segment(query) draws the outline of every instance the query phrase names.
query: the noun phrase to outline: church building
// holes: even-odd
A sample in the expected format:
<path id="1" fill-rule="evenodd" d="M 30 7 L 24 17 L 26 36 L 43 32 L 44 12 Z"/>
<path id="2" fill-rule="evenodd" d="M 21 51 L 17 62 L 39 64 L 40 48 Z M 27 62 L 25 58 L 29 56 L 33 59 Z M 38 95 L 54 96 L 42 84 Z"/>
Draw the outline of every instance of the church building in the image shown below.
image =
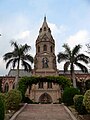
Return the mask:
<path id="1" fill-rule="evenodd" d="M 36 41 L 36 54 L 34 60 L 34 66 L 33 75 L 36 76 L 56 76 L 58 75 L 56 62 L 55 49 L 55 42 L 51 33 L 51 31 L 49 27 L 48 26 L 46 19 L 46 17 L 44 17 L 44 20 L 42 26 L 39 31 L 39 34 Z M 59 85 L 53 83 L 47 82 L 43 83 L 43 82 L 38 83 L 40 84 L 34 85 L 33 84 L 32 90 L 30 92 L 30 97 L 33 101 L 38 102 L 47 102 L 49 103 L 54 102 L 58 102 L 58 101 L 61 96 L 60 92 L 60 88 Z"/>
<path id="2" fill-rule="evenodd" d="M 48 76 L 60 76 L 64 75 L 70 78 L 70 72 L 67 72 L 65 75 L 63 70 L 58 70 L 57 68 L 55 50 L 55 41 L 51 33 L 51 31 L 47 23 L 46 18 L 45 16 L 44 19 L 44 20 L 42 25 L 39 31 L 39 34 L 36 40 L 35 47 L 36 45 L 36 53 L 34 59 L 34 69 L 30 73 L 22 69 L 19 71 L 20 75 L 20 77 L 27 76 L 43 76 L 41 77 Z M 54 83 L 48 82 L 41 82 L 36 85 L 33 85 L 31 89 L 32 90 L 27 89 L 26 96 L 27 96 L 32 100 L 35 102 L 46 103 L 54 103 L 59 102 L 59 98 L 61 98 L 61 89 L 59 85 Z M 16 76 L 16 71 L 15 69 L 11 69 L 8 74 L 7 76 L 1 76 L 0 79 L 2 79 L 2 88 L 3 92 L 6 92 L 10 90 L 15 88 Z M 90 74 L 88 73 L 83 73 L 80 71 L 76 71 L 75 75 L 77 80 L 81 82 L 86 81 L 88 79 L 90 79 Z"/>

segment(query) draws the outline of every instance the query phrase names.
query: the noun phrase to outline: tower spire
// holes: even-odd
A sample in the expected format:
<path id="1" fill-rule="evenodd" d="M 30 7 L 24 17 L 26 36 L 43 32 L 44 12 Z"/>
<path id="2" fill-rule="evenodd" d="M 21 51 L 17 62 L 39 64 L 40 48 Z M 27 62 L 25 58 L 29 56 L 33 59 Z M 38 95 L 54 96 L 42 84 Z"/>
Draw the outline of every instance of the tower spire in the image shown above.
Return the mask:
<path id="1" fill-rule="evenodd" d="M 44 17 L 44 22 L 46 22 L 46 14 Z"/>

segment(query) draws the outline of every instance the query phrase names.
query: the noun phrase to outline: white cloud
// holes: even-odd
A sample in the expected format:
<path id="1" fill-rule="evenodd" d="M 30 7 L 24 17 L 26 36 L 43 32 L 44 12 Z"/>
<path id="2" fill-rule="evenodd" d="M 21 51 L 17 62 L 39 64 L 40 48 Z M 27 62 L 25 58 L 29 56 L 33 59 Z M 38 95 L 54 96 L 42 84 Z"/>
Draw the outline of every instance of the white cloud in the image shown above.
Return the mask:
<path id="1" fill-rule="evenodd" d="M 1 44 L 0 48 L 0 52 L 1 50 L 0 55 L 0 75 L 4 75 L 7 74 L 10 68 L 7 71 L 5 65 L 6 65 L 4 61 L 3 60 L 3 55 L 8 52 L 9 52 L 13 49 L 10 45 L 10 41 L 12 40 L 17 41 L 17 43 L 21 44 L 25 44 L 26 43 L 31 46 L 31 50 L 30 51 L 31 55 L 34 55 L 35 51 L 35 47 L 34 43 L 35 44 L 34 40 L 36 40 L 36 35 L 34 35 L 38 32 L 36 32 L 37 26 L 33 26 L 33 30 L 32 27 L 32 21 L 29 20 L 28 17 L 23 14 L 24 15 L 20 14 L 22 15 L 18 14 L 20 15 L 11 16 L 7 21 L 5 20 L 4 22 L 4 19 L 1 23 L 0 21 L 0 34 L 1 32 L 2 36 L 0 36 L 0 43 L 1 41 L 0 46 Z"/>
<path id="2" fill-rule="evenodd" d="M 63 40 L 65 40 L 68 29 L 69 28 L 65 25 L 61 25 L 57 26 L 57 25 L 52 23 L 48 23 L 49 28 L 50 27 L 53 37 L 55 40 L 55 52 L 57 56 L 58 52 L 60 52 L 60 51 L 62 48 Z"/>
<path id="3" fill-rule="evenodd" d="M 21 32 L 18 34 L 18 36 L 17 34 L 15 38 L 18 39 L 24 40 L 29 38 L 30 36 L 30 31 L 29 30 Z"/>
<path id="4" fill-rule="evenodd" d="M 81 30 L 79 31 L 73 35 L 69 36 L 70 37 L 66 40 L 66 44 L 67 42 L 72 49 L 75 45 L 80 44 L 84 46 L 86 45 L 84 44 L 87 44 L 90 38 L 89 33 L 87 30 Z"/>
<path id="5" fill-rule="evenodd" d="M 66 26 L 62 25 L 58 26 L 57 25 L 52 23 L 48 23 L 49 28 L 50 27 L 53 34 L 62 34 L 66 32 Z"/>

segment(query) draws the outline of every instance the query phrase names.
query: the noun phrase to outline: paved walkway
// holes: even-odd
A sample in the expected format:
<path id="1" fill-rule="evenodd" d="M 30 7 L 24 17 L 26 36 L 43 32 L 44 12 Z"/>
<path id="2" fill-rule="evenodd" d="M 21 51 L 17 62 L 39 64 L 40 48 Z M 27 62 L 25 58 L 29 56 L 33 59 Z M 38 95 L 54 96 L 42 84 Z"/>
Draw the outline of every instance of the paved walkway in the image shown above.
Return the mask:
<path id="1" fill-rule="evenodd" d="M 17 120 L 72 120 L 70 116 L 63 106 L 64 105 L 54 104 L 30 104 L 32 105 L 27 105 L 26 107 L 19 115 L 16 119 Z"/>

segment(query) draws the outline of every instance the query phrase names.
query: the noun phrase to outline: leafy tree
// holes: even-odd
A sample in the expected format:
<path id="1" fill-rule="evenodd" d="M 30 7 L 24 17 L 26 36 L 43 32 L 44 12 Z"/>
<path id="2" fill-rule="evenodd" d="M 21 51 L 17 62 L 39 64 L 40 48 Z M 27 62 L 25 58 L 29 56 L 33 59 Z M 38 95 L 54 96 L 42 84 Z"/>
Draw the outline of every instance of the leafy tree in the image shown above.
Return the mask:
<path id="1" fill-rule="evenodd" d="M 64 72 L 68 71 L 69 66 L 70 68 L 71 78 L 73 81 L 73 87 L 76 88 L 75 71 L 74 73 L 75 67 L 75 65 L 79 67 L 82 71 L 82 72 L 86 72 L 84 73 L 88 72 L 88 70 L 86 66 L 81 63 L 82 62 L 86 64 L 88 64 L 89 60 L 89 57 L 83 54 L 79 53 L 81 48 L 81 45 L 77 45 L 71 50 L 69 46 L 67 45 L 69 44 L 64 44 L 63 46 L 65 50 L 64 52 L 61 52 L 57 55 L 58 59 L 58 63 L 61 63 L 59 62 L 65 61 L 64 66 Z"/>
<path id="2" fill-rule="evenodd" d="M 17 67 L 17 78 L 16 87 L 17 87 L 19 78 L 19 74 L 20 62 L 21 64 L 24 68 L 26 71 L 31 71 L 31 64 L 29 63 L 33 63 L 33 57 L 29 54 L 28 53 L 28 52 L 31 48 L 32 47 L 26 44 L 22 45 L 17 44 L 17 42 L 11 41 L 11 46 L 15 47 L 14 48 L 13 51 L 6 53 L 3 57 L 3 59 L 7 62 L 6 65 L 6 70 L 8 68 L 11 63 L 13 68 Z"/>

